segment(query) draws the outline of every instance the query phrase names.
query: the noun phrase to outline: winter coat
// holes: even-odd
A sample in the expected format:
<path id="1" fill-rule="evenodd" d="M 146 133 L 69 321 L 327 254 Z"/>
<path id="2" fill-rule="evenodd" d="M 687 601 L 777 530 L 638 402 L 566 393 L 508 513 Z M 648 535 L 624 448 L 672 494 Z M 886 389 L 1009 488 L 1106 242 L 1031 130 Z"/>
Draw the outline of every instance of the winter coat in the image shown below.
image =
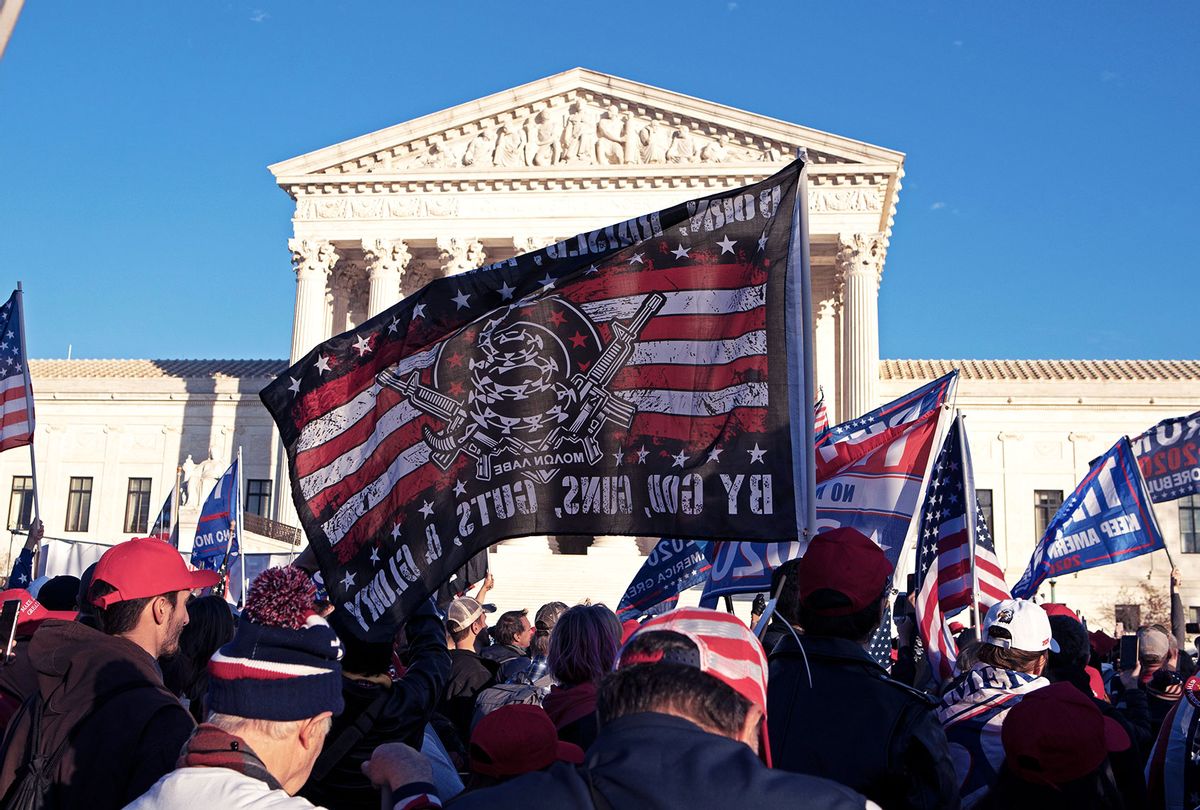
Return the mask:
<path id="1" fill-rule="evenodd" d="M 64 753 L 53 771 L 45 809 L 84 808 L 91 810 L 117 810 L 142 794 L 164 774 L 172 770 L 180 751 L 195 726 L 190 715 L 164 686 L 155 659 L 131 641 L 102 633 L 79 623 L 53 620 L 45 622 L 31 640 L 28 653 L 37 673 L 38 689 L 45 703 L 42 726 L 42 752 L 53 752 L 66 742 Z M 7 794 L 19 779 L 26 757 L 30 728 L 30 715 L 23 709 L 12 721 L 5 738 L 0 771 L 0 793 Z"/>
<path id="2" fill-rule="evenodd" d="M 452 722 L 461 740 L 465 743 L 469 740 L 471 721 L 474 715 L 475 703 L 478 694 L 497 682 L 498 665 L 469 650 L 453 649 L 449 651 L 451 667 L 443 698 L 437 710 Z"/>
<path id="3" fill-rule="evenodd" d="M 793 636 L 784 636 L 769 657 L 768 716 L 773 765 L 777 768 L 828 778 L 851 787 L 886 808 L 957 808 L 959 784 L 949 759 L 946 737 L 934 711 L 938 701 L 923 692 L 893 680 L 858 644 L 844 639 L 803 636 L 803 652 Z"/>
<path id="4" fill-rule="evenodd" d="M 710 733 L 683 718 L 657 713 L 643 713 L 621 717 L 604 726 L 580 767 L 560 762 L 543 771 L 526 774 L 498 786 L 465 793 L 447 806 L 456 810 L 526 810 L 537 808 L 594 808 L 598 810 L 650 810 L 754 808 L 760 810 L 803 807 L 809 810 L 847 810 L 876 806 L 844 786 L 823 779 L 767 768 L 746 744 Z"/>
<path id="5" fill-rule="evenodd" d="M 1028 693 L 1047 685 L 1049 681 L 1045 678 L 1026 673 L 996 668 L 979 662 L 955 681 L 943 696 L 938 716 L 945 730 L 955 771 L 960 781 L 960 791 L 964 807 L 970 807 L 983 798 L 989 786 L 995 782 L 1004 759 L 1001 728 L 1008 711 Z"/>
<path id="6" fill-rule="evenodd" d="M 129 805 L 128 810 L 196 810 L 200 808 L 219 808 L 225 810 L 312 810 L 315 806 L 305 798 L 290 795 L 280 788 L 274 788 L 259 779 L 225 768 L 189 767 L 175 770 L 155 783 L 147 793 Z M 379 807 L 378 791 L 374 807 Z"/>
<path id="7" fill-rule="evenodd" d="M 387 742 L 403 742 L 420 750 L 426 724 L 439 701 L 450 674 L 450 657 L 445 645 L 445 631 L 441 620 L 431 613 L 414 615 L 406 624 L 411 662 L 402 679 L 388 684 L 343 677 L 344 711 L 335 718 L 312 775 L 299 794 L 317 804 L 348 809 L 378 810 L 379 794 L 365 779 L 360 768 L 377 746 Z"/>
<path id="8" fill-rule="evenodd" d="M 486 648 L 480 653 L 481 657 L 499 664 L 498 682 L 508 682 L 518 675 L 527 670 L 532 662 L 527 651 L 510 644 L 497 643 Z"/>

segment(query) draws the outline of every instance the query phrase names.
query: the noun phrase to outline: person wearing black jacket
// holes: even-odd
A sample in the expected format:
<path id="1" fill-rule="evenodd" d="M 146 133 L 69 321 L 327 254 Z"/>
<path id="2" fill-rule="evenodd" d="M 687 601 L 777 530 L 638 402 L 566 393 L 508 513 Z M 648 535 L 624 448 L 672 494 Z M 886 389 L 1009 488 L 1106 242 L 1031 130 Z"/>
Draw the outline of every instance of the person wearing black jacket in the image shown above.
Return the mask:
<path id="1" fill-rule="evenodd" d="M 845 784 L 886 808 L 958 808 L 958 782 L 950 761 L 946 737 L 934 712 L 936 701 L 922 692 L 895 681 L 867 655 L 864 646 L 881 620 L 891 567 L 880 547 L 854 529 L 840 528 L 814 537 L 799 567 L 799 574 L 784 587 L 796 589 L 797 615 L 783 617 L 803 627 L 804 636 L 788 634 L 770 655 L 769 704 L 771 749 L 775 767 L 826 778 Z"/>
<path id="2" fill-rule="evenodd" d="M 393 682 L 388 674 L 393 648 L 392 642 L 372 643 L 357 639 L 347 623 L 352 620 L 334 612 L 329 619 L 346 649 L 342 662 L 344 711 L 335 718 L 309 779 L 299 794 L 318 806 L 374 810 L 379 806 L 379 792 L 368 782 L 361 769 L 376 747 L 387 742 L 403 742 L 419 750 L 426 724 L 439 701 L 450 674 L 450 658 L 445 642 L 445 628 L 431 601 L 424 604 L 406 622 L 408 668 L 400 680 Z"/>
<path id="3" fill-rule="evenodd" d="M 494 643 L 480 651 L 481 658 L 495 662 L 500 666 L 498 678 L 502 682 L 509 682 L 518 675 L 528 670 L 531 660 L 529 653 L 529 647 L 534 635 L 534 629 L 528 617 L 526 609 L 502 613 L 489 631 Z"/>

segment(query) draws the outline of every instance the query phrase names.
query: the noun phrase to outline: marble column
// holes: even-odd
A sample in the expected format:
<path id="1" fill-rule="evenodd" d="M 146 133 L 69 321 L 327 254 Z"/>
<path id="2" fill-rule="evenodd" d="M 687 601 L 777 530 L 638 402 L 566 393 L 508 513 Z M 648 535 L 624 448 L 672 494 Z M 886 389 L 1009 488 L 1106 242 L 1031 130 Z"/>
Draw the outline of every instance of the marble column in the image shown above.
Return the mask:
<path id="1" fill-rule="evenodd" d="M 374 241 L 363 241 L 362 248 L 369 262 L 368 269 L 369 286 L 367 318 L 373 317 L 397 302 L 400 298 L 400 287 L 405 272 L 412 257 L 406 243 L 400 240 L 375 239 Z"/>
<path id="2" fill-rule="evenodd" d="M 818 389 L 814 393 L 819 399 L 823 391 L 825 406 L 832 421 L 837 422 L 839 395 L 839 389 L 837 371 L 837 360 L 838 326 L 836 318 L 837 300 L 835 293 L 831 292 L 817 303 L 814 324 L 814 351 Z"/>
<path id="3" fill-rule="evenodd" d="M 462 239 L 455 237 L 444 237 L 437 240 L 440 261 L 444 275 L 448 276 L 464 272 L 483 266 L 486 262 L 486 256 L 483 245 L 480 241 L 472 239 Z"/>
<path id="4" fill-rule="evenodd" d="M 297 285 L 291 357 L 293 363 L 323 340 L 327 320 L 326 289 L 328 278 L 339 257 L 331 242 L 290 239 L 288 243 L 297 277 Z"/>
<path id="5" fill-rule="evenodd" d="M 843 332 L 846 391 L 841 396 L 843 417 L 854 418 L 878 406 L 879 370 L 878 293 L 883 261 L 883 234 L 856 234 L 841 235 L 837 257 L 838 265 L 844 281 L 845 319 Z"/>

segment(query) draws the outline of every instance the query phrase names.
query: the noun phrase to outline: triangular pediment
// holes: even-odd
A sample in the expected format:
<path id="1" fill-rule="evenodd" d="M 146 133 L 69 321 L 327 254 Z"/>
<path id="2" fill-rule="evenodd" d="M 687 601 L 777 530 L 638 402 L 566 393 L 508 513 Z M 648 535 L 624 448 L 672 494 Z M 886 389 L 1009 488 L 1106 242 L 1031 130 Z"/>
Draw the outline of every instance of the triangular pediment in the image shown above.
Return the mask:
<path id="1" fill-rule="evenodd" d="M 595 172 L 597 167 L 709 165 L 716 171 L 724 165 L 780 163 L 791 159 L 798 147 L 806 148 L 813 164 L 865 164 L 900 167 L 902 153 L 581 68 L 575 69 L 450 108 L 269 166 L 281 185 L 326 178 L 459 175 L 463 173 L 524 174 L 543 172 Z"/>

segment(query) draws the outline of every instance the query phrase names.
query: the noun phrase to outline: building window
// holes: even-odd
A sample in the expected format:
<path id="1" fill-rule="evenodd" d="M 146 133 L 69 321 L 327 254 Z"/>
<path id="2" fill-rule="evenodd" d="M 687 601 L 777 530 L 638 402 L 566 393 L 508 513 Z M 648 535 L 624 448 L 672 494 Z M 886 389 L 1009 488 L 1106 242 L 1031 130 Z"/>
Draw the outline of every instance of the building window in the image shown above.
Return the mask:
<path id="1" fill-rule="evenodd" d="M 993 490 L 989 489 L 976 489 L 976 494 L 979 507 L 986 525 L 990 531 L 994 532 L 993 509 Z"/>
<path id="2" fill-rule="evenodd" d="M 1059 490 L 1035 490 L 1035 540 L 1040 540 L 1044 535 L 1051 520 L 1063 503 L 1063 492 Z"/>
<path id="3" fill-rule="evenodd" d="M 1200 495 L 1190 495 L 1178 500 L 1180 533 L 1183 553 L 1200 553 Z"/>
<path id="4" fill-rule="evenodd" d="M 33 492 L 32 477 L 28 476 L 13 476 L 8 523 L 8 530 L 28 530 L 32 523 Z"/>
<path id="5" fill-rule="evenodd" d="M 72 532 L 88 532 L 93 479 L 89 477 L 71 477 L 67 505 L 67 511 L 65 531 Z"/>
<path id="6" fill-rule="evenodd" d="M 151 501 L 151 478 L 130 478 L 128 483 L 127 500 L 124 524 L 124 533 L 130 533 L 143 534 L 147 531 Z"/>
<path id="7" fill-rule="evenodd" d="M 247 479 L 246 498 L 243 511 L 263 517 L 267 517 L 269 513 L 272 483 L 269 479 Z"/>

